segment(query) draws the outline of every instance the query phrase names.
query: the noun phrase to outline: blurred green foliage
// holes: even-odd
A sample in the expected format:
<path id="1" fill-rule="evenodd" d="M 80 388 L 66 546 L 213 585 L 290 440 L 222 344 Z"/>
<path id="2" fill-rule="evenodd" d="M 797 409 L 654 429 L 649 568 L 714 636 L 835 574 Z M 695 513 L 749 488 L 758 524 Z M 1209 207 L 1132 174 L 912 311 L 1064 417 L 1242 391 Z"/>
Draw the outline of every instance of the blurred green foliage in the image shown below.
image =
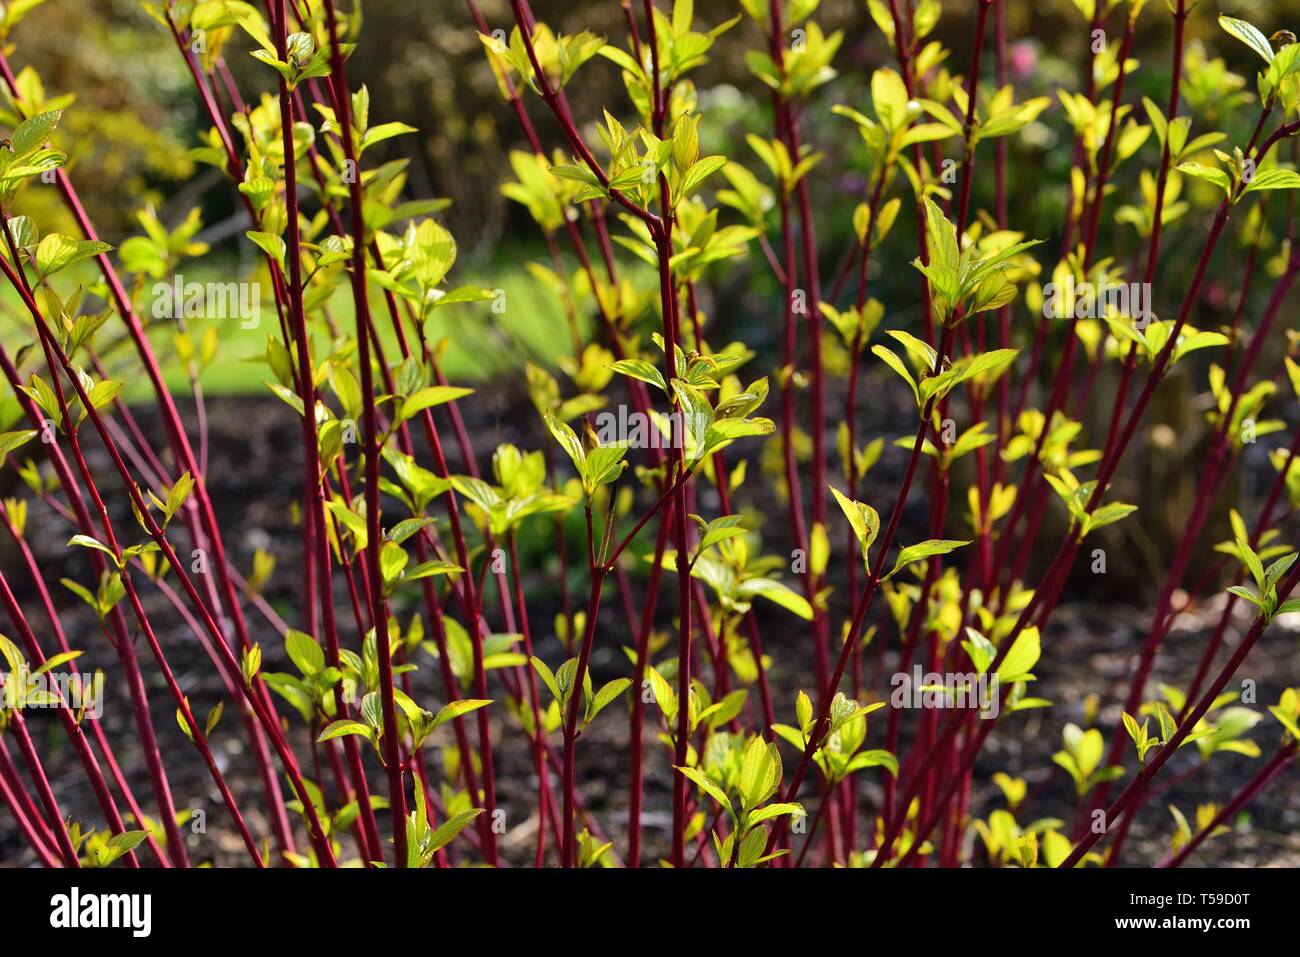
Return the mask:
<path id="1" fill-rule="evenodd" d="M 490 327 L 445 312 L 438 329 L 456 342 L 446 358 L 449 372 L 481 381 L 518 368 L 527 357 L 554 367 L 569 343 L 564 304 L 527 265 L 553 265 L 525 209 L 502 196 L 499 184 L 510 179 L 509 151 L 526 145 L 515 115 L 500 97 L 465 0 L 368 0 L 364 6 L 368 34 L 383 39 L 358 49 L 350 68 L 355 82 L 366 84 L 388 118 L 417 126 L 419 133 L 377 147 L 381 158 L 407 157 L 411 197 L 447 197 L 453 202 L 445 217 L 461 245 L 461 257 L 471 279 L 530 305 L 527 310 L 510 310 Z M 4 42 L 23 83 L 43 82 L 46 98 L 76 90 L 75 108 L 65 115 L 73 178 L 96 186 L 82 191 L 92 220 L 115 246 L 138 230 L 137 213 L 148 205 L 173 229 L 197 205 L 206 227 L 199 235 L 236 262 L 241 215 L 220 173 L 189 158 L 206 125 L 194 86 L 171 38 L 137 0 L 39 0 Z M 815 209 L 842 209 L 845 215 L 818 225 L 824 269 L 834 268 L 851 244 L 850 210 L 865 192 L 861 142 L 829 106 L 867 103 L 870 71 L 890 63 L 861 0 L 822 0 L 817 17 L 828 32 L 844 28 L 847 38 L 834 63 L 841 76 L 807 109 L 805 139 L 827 154 L 812 182 Z M 1250 50 L 1221 42 L 1217 13 L 1247 15 L 1266 32 L 1300 25 L 1300 10 L 1285 0 L 1218 0 L 1198 4 L 1188 22 L 1189 50 L 1184 90 L 1193 112 L 1211 123 L 1222 117 L 1235 140 L 1250 112 L 1230 109 L 1254 96 L 1244 78 L 1236 98 L 1209 95 L 1224 72 L 1251 75 Z M 1010 78 L 1026 97 L 1078 88 L 1091 38 L 1071 0 L 1006 0 Z M 1029 234 L 1053 237 L 1062 218 L 1071 156 L 1055 146 L 1070 139 L 1058 106 L 1011 144 L 1009 174 L 1015 223 Z M 745 43 L 723 41 L 697 78 L 712 118 L 706 152 L 745 156 L 744 134 L 770 129 L 769 100 L 742 60 Z M 1135 47 L 1145 58 L 1130 78 L 1130 97 L 1164 101 L 1168 85 L 1170 29 L 1164 4 L 1152 4 L 1142 17 Z M 628 29 L 622 4 L 610 0 L 537 0 L 536 15 L 566 33 L 586 29 L 620 38 Z M 741 267 L 702 305 L 721 326 L 745 321 L 776 289 L 766 269 Z M 597 60 L 584 68 L 583 82 L 566 90 L 576 116 L 593 121 L 620 83 L 613 65 Z M 228 342 L 249 338 L 248 349 L 224 349 L 221 363 L 211 371 L 213 390 L 257 388 L 243 359 L 260 352 L 261 339 L 233 329 L 222 332 Z M 75 230 L 51 186 L 27 191 L 19 209 L 52 229 Z M 947 4 L 935 38 L 956 49 L 965 46 L 976 4 Z M 246 41 L 239 38 L 225 53 L 237 87 L 252 90 L 259 65 L 243 54 Z M 892 284 L 913 282 L 910 272 L 884 261 L 872 263 L 881 298 L 911 298 Z M 512 23 L 508 0 L 480 0 L 489 29 Z M 532 110 L 542 142 L 553 148 L 561 139 L 544 111 Z M 734 0 L 701 0 L 721 17 L 740 9 Z M 991 204 L 992 179 L 977 182 L 976 206 Z M 1168 257 L 1171 271 L 1181 267 L 1177 254 Z M 1048 245 L 1043 261 L 1059 253 Z"/>
<path id="2" fill-rule="evenodd" d="M 88 212 L 106 233 L 130 229 L 141 202 L 152 202 L 181 219 L 197 199 L 208 198 L 207 223 L 234 209 L 217 179 L 200 173 L 188 156 L 202 112 L 191 80 L 167 33 L 147 15 L 140 0 L 60 0 L 44 3 L 17 25 L 7 49 L 20 51 L 11 67 L 34 66 L 51 97 L 75 89 L 77 109 L 69 113 L 65 125 L 75 136 L 71 165 L 96 181 Z M 369 33 L 383 40 L 358 49 L 351 68 L 357 82 L 367 84 L 386 115 L 418 127 L 418 140 L 404 139 L 388 146 L 390 155 L 410 155 L 412 191 L 454 200 L 447 219 L 469 259 L 487 260 L 502 243 L 536 241 L 526 214 L 500 196 L 498 185 L 509 175 L 508 150 L 524 143 L 514 116 L 497 92 L 465 0 L 369 0 L 363 5 Z M 1007 0 L 1007 32 L 1012 41 L 1011 78 L 1028 83 L 1027 96 L 1075 86 L 1091 40 L 1070 0 Z M 1187 27 L 1189 40 L 1213 39 L 1225 62 L 1193 53 L 1186 72 L 1187 99 L 1208 122 L 1234 104 L 1195 101 L 1200 78 L 1226 68 L 1249 76 L 1249 50 L 1219 43 L 1216 14 L 1247 15 L 1265 31 L 1300 25 L 1300 9 L 1290 0 L 1219 0 L 1197 4 Z M 842 77 L 827 94 L 833 101 L 862 104 L 870 71 L 886 63 L 862 0 L 822 0 L 817 17 L 827 31 L 844 28 L 847 39 L 835 63 Z M 769 126 L 766 96 L 742 63 L 742 44 L 722 42 L 698 80 L 732 105 L 737 134 Z M 1141 19 L 1135 47 L 1147 57 L 1132 78 L 1133 94 L 1163 100 L 1168 80 L 1169 17 L 1154 3 Z M 585 29 L 619 38 L 627 31 L 622 6 L 613 0 L 537 0 L 536 15 L 566 33 Z M 819 176 L 823 190 L 838 192 L 853 182 L 854 144 L 839 122 L 809 132 L 842 177 Z M 593 120 L 619 78 L 612 65 L 596 62 L 568 93 L 576 115 Z M 1060 169 L 1043 166 L 1044 158 L 1066 167 L 1070 159 L 1045 152 L 1013 157 L 1012 180 L 1018 191 L 1033 189 L 1040 178 L 1061 182 Z M 972 26 L 973 2 L 947 6 L 935 37 L 959 48 Z M 480 6 L 490 28 L 510 24 L 509 0 L 482 0 Z M 237 82 L 252 76 L 258 65 L 234 51 L 226 58 Z M 1034 211 L 1046 223 L 1059 222 L 1058 210 L 1038 195 Z M 557 144 L 556 132 L 542 115 L 534 117 L 544 142 Z M 701 5 L 729 14 L 740 7 L 733 0 L 709 0 Z M 37 190 L 29 202 L 46 202 L 53 216 L 58 205 Z M 829 116 L 829 110 L 809 110 L 810 116 Z"/>
<path id="3" fill-rule="evenodd" d="M 139 0 L 47 0 L 28 12 L 4 41 L 4 51 L 23 88 L 35 83 L 50 99 L 75 93 L 64 123 L 70 174 L 95 183 L 96 189 L 84 191 L 88 215 L 104 233 L 113 235 L 133 230 L 136 210 L 145 203 L 185 202 L 185 194 L 193 195 L 195 167 L 188 154 L 198 114 L 192 84 L 170 38 L 142 12 Z M 27 191 L 19 208 L 50 229 L 76 230 L 52 187 Z M 21 6 L 12 2 L 0 5 L 6 8 Z"/>

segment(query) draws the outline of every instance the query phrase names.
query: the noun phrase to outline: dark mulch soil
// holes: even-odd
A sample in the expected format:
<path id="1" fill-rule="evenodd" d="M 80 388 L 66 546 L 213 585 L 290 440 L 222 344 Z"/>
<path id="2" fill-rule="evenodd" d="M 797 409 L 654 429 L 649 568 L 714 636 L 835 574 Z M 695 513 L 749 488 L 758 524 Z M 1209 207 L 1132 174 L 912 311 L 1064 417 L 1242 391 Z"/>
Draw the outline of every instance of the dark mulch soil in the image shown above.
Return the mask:
<path id="1" fill-rule="evenodd" d="M 1003 804 L 990 776 L 1000 769 L 1027 779 L 1030 796 L 1019 818 L 1022 824 L 1045 816 L 1070 820 L 1075 804 L 1071 781 L 1051 760 L 1066 721 L 1082 722 L 1086 696 L 1101 694 L 1100 727 L 1114 728 L 1135 652 L 1145 635 L 1149 614 L 1119 602 L 1063 605 L 1046 634 L 1035 693 L 1056 702 L 1057 708 L 1011 716 L 990 738 L 976 768 L 971 813 L 982 816 Z M 273 400 L 225 399 L 210 403 L 211 453 L 209 484 L 233 559 L 246 572 L 257 547 L 270 549 L 280 562 L 266 597 L 290 623 L 297 621 L 299 533 L 291 521 L 291 506 L 300 488 L 296 425 L 286 406 Z M 87 582 L 90 567 L 80 550 L 63 547 L 71 531 L 44 507 L 33 506 L 28 532 L 75 648 L 85 649 L 82 671 L 101 665 L 109 675 L 104 722 L 130 783 L 148 810 L 153 807 L 125 690 L 113 655 L 90 611 L 56 582 L 65 575 Z M 206 812 L 207 832 L 189 837 L 193 858 L 234 865 L 247 861 L 206 772 L 177 726 L 169 695 L 141 642 L 153 710 L 177 805 Z M 1133 827 L 1124 863 L 1149 865 L 1165 855 L 1173 825 L 1169 803 L 1191 815 L 1196 804 L 1229 799 L 1259 763 L 1238 755 L 1218 755 L 1210 769 L 1191 774 L 1196 749 L 1189 747 L 1167 767 L 1160 780 L 1178 782 L 1150 803 Z M 1196 855 L 1197 864 L 1227 866 L 1300 865 L 1300 795 L 1294 767 L 1253 804 L 1233 832 L 1209 843 Z M 626 820 L 627 724 L 613 707 L 598 720 L 579 745 L 578 771 L 582 797 L 621 854 Z M 532 807 L 535 784 L 526 739 L 504 720 L 498 706 L 494 720 L 499 796 L 507 817 L 502 851 L 512 864 L 530 863 L 537 823 Z M 222 697 L 222 684 L 192 635 L 156 588 L 141 589 L 182 685 L 201 714 Z M 807 634 L 790 616 L 764 615 L 761 621 L 781 718 L 791 720 L 795 690 L 810 686 L 809 657 L 798 647 Z M 1254 680 L 1259 708 L 1273 703 L 1282 687 L 1300 685 L 1296 626 L 1281 620 L 1260 641 L 1237 678 Z M 88 824 L 98 822 L 97 809 L 55 719 L 31 711 L 30 720 L 65 812 Z M 216 753 L 255 833 L 268 833 L 255 772 L 232 713 L 215 734 Z M 1218 605 L 1186 612 L 1166 642 L 1154 679 L 1184 686 L 1194 670 Z M 665 851 L 671 784 L 664 750 L 650 745 L 644 818 L 647 860 Z M 520 424 L 536 420 L 517 396 L 506 393 L 484 423 L 471 422 L 470 434 L 485 437 L 477 453 L 483 462 L 495 442 L 508 440 L 538 448 L 540 439 L 531 428 L 519 435 Z M 597 681 L 627 672 L 620 646 L 629 639 L 620 603 L 610 599 L 602 612 L 601 641 L 591 663 Z M 551 628 L 556 580 L 553 557 L 525 582 L 545 612 L 534 617 L 538 654 L 554 663 L 563 657 Z M 11 550 L 0 554 L 4 569 L 43 639 L 49 634 L 24 571 Z M 6 813 L 0 813 L 0 864 L 21 866 L 32 861 Z M 275 631 L 254 611 L 249 618 L 271 671 L 288 667 Z M 432 660 L 421 657 L 416 696 L 429 705 L 443 701 Z M 1252 734 L 1268 756 L 1280 740 L 1277 725 L 1267 717 Z M 862 789 L 864 813 L 880 805 L 879 772 L 869 772 Z M 894 664 L 892 651 L 879 663 L 869 655 L 868 670 L 884 667 L 870 686 L 886 692 Z M 905 532 L 923 537 L 924 505 L 920 501 L 908 509 Z M 1116 590 L 1137 599 L 1151 587 L 1149 582 L 1115 581 Z M 119 529 L 135 529 L 120 494 L 112 502 Z M 894 477 L 889 457 L 878 468 L 882 496 Z M 96 445 L 93 464 L 107 475 L 108 462 Z M 674 605 L 670 594 L 661 605 L 666 627 Z M 295 730 L 299 754 L 307 754 L 305 731 Z M 151 434 L 157 424 L 141 409 L 141 422 Z M 1246 627 L 1244 617 L 1229 637 L 1230 646 Z M 882 732 L 883 720 L 872 719 L 873 739 Z M 340 606 L 340 622 L 351 622 L 351 610 Z"/>

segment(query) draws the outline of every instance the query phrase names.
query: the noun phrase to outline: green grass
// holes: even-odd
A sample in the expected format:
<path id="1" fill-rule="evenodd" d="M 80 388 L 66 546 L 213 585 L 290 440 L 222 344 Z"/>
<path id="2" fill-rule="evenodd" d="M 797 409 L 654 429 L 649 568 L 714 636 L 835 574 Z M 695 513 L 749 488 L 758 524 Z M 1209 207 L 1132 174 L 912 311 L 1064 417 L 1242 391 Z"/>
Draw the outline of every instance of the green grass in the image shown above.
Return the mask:
<path id="1" fill-rule="evenodd" d="M 459 272 L 459 283 L 504 290 L 506 307 L 496 314 L 490 302 L 459 304 L 436 311 L 426 327 L 431 344 L 447 339 L 439 364 L 450 381 L 478 385 L 521 367 L 527 359 L 553 368 L 559 359 L 571 353 L 571 338 L 562 303 L 552 290 L 520 264 L 524 258 L 509 252 L 498 259 L 510 266 Z M 265 383 L 269 375 L 265 362 L 267 336 L 281 336 L 264 270 L 260 276 L 263 298 L 258 327 L 243 329 L 238 319 L 194 319 L 187 323 L 192 340 L 199 343 L 209 327 L 217 327 L 218 347 L 200 379 L 206 396 L 268 393 Z M 170 390 L 188 395 L 188 381 L 178 359 L 175 341 L 177 326 L 169 320 L 152 319 L 152 281 L 145 281 L 138 306 Z M 129 340 L 116 332 L 111 339 L 102 332 L 96 342 L 111 376 L 126 381 L 125 396 L 130 403 L 149 401 L 152 393 Z M 8 289 L 0 298 L 0 341 L 12 357 L 36 338 L 18 297 Z M 400 354 L 384 300 L 378 288 L 371 286 L 371 308 L 388 361 L 394 363 Z M 329 298 L 328 310 L 340 332 L 352 333 L 354 311 L 349 283 L 341 282 Z M 183 264 L 181 271 L 186 283 L 230 282 L 235 271 L 209 261 Z M 55 285 L 60 295 L 69 295 L 79 282 L 90 286 L 98 277 L 92 264 L 83 263 L 59 275 Z M 314 356 L 328 354 L 327 330 L 318 322 L 312 329 Z M 21 372 L 48 375 L 38 353 L 29 351 Z M 11 400 L 7 422 L 16 418 L 17 404 Z M 90 308 L 102 307 L 98 301 L 87 298 Z"/>

